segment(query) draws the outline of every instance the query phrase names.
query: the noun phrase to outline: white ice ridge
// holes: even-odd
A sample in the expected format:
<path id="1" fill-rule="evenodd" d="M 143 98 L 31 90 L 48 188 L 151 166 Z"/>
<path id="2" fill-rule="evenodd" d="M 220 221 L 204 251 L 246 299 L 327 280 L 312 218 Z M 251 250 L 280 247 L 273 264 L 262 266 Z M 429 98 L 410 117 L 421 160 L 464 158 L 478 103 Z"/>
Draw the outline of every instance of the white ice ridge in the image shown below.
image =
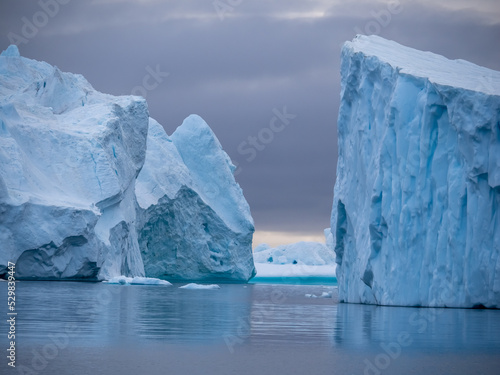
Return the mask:
<path id="1" fill-rule="evenodd" d="M 347 42 L 342 49 L 341 78 L 341 103 L 338 121 L 339 154 L 331 224 L 336 255 L 340 300 L 347 302 L 405 306 L 500 307 L 500 73 L 462 60 L 451 61 L 429 52 L 421 52 L 375 36 L 358 36 L 351 42 Z"/>
<path id="2" fill-rule="evenodd" d="M 10 46 L 0 57 L 0 277 L 5 276 L 8 262 L 16 262 L 16 277 L 27 279 L 65 279 L 108 280 L 114 277 L 152 277 L 199 280 L 219 278 L 246 281 L 254 274 L 251 246 L 253 231 L 253 222 L 247 202 L 233 176 L 234 167 L 208 125 L 199 116 L 190 116 L 170 139 L 160 125 L 149 117 L 147 105 L 143 98 L 132 96 L 115 97 L 98 92 L 80 75 L 62 72 L 49 64 L 21 57 L 16 46 Z"/>

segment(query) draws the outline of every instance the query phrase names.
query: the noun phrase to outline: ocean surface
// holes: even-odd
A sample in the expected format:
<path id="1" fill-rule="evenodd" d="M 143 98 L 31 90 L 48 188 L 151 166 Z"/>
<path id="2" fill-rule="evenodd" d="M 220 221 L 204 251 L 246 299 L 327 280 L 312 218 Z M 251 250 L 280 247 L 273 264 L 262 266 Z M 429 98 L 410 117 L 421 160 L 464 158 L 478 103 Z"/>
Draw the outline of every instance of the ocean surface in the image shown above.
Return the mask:
<path id="1" fill-rule="evenodd" d="M 193 290 L 179 289 L 180 283 L 172 286 L 113 285 L 98 283 L 20 281 L 16 286 L 16 368 L 7 367 L 6 354 L 9 348 L 7 314 L 7 282 L 0 282 L 0 344 L 3 354 L 0 359 L 0 374 L 106 375 L 175 374 L 372 374 L 500 374 L 500 310 L 439 309 L 386 307 L 338 303 L 336 285 L 221 284 L 219 290 Z M 328 298 L 313 298 L 322 294 Z"/>

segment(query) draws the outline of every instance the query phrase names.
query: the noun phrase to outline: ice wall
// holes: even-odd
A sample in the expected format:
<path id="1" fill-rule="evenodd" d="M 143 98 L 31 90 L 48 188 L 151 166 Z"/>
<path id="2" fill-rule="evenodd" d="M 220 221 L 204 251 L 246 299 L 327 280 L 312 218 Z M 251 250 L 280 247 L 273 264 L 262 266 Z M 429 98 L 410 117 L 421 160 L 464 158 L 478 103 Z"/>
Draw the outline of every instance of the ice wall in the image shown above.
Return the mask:
<path id="1" fill-rule="evenodd" d="M 339 154 L 331 223 L 336 255 L 340 299 L 347 302 L 389 305 L 467 307 L 479 306 L 500 307 L 500 73 L 460 60 L 451 61 L 441 56 L 408 48 L 376 36 L 359 36 L 343 46 L 341 69 L 341 103 L 338 121 Z"/>
<path id="2" fill-rule="evenodd" d="M 188 117 L 172 136 L 168 137 L 161 125 L 151 119 L 147 143 L 148 147 L 145 165 L 138 177 L 136 189 L 140 213 L 138 223 L 139 243 L 147 276 L 172 280 L 180 279 L 199 280 L 225 279 L 235 281 L 248 281 L 255 273 L 252 252 L 252 239 L 254 227 L 249 207 L 239 186 L 233 177 L 234 166 L 210 128 L 199 116 L 193 115 Z"/>

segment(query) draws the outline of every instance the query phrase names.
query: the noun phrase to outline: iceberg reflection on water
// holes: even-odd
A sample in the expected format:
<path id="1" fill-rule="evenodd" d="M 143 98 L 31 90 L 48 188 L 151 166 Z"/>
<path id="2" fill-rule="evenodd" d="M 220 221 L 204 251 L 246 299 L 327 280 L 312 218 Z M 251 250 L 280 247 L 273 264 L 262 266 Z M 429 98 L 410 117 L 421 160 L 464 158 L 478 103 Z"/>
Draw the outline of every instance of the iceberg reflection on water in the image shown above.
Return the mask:
<path id="1" fill-rule="evenodd" d="M 384 373 L 419 373 L 415 364 L 427 363 L 428 373 L 440 373 L 452 363 L 459 368 L 454 373 L 471 373 L 477 370 L 497 369 L 500 364 L 500 313 L 495 310 L 405 308 L 338 303 L 338 289 L 334 286 L 314 285 L 223 284 L 217 290 L 188 290 L 178 288 L 186 283 L 171 286 L 155 285 L 117 285 L 101 283 L 49 282 L 18 282 L 16 290 L 18 318 L 18 363 L 29 366 L 56 345 L 61 345 L 38 374 L 68 374 L 77 375 L 89 373 L 132 374 L 140 363 L 141 373 L 158 373 L 168 367 L 170 373 L 213 374 L 234 371 L 243 374 L 262 373 L 300 373 L 323 374 L 334 368 L 341 373 L 363 373 L 368 362 L 374 364 L 377 358 L 385 355 L 384 347 L 397 353 L 397 361 L 393 360 Z M 398 349 L 395 345 L 404 332 L 407 344 Z M 308 298 L 305 294 L 318 296 L 331 293 L 329 298 Z M 3 294 L 8 287 L 4 281 L 0 286 Z M 0 314 L 5 314 L 5 305 L 1 305 Z M 64 334 L 71 327 L 71 334 Z"/>

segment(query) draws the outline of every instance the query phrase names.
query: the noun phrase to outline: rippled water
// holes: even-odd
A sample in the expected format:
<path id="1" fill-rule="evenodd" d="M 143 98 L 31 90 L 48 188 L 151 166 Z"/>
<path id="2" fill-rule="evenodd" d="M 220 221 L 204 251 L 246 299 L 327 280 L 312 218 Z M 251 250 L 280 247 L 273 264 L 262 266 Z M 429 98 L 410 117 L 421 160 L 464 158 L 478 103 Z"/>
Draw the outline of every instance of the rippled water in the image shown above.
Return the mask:
<path id="1" fill-rule="evenodd" d="M 18 315 L 16 329 L 17 370 L 8 368 L 5 359 L 1 359 L 0 369 L 6 373 L 67 374 L 255 374 L 338 374 L 459 373 L 500 374 L 500 310 L 425 309 L 338 304 L 336 287 L 311 285 L 221 284 L 220 290 L 187 290 L 172 286 L 125 286 L 94 283 L 58 282 L 18 282 L 16 293 Z M 5 318 L 7 310 L 6 283 L 0 283 L 0 312 Z M 6 318 L 1 321 L 0 332 L 2 352 L 8 347 Z M 332 298 L 306 298 L 306 294 L 320 295 L 324 292 L 330 293 Z"/>

